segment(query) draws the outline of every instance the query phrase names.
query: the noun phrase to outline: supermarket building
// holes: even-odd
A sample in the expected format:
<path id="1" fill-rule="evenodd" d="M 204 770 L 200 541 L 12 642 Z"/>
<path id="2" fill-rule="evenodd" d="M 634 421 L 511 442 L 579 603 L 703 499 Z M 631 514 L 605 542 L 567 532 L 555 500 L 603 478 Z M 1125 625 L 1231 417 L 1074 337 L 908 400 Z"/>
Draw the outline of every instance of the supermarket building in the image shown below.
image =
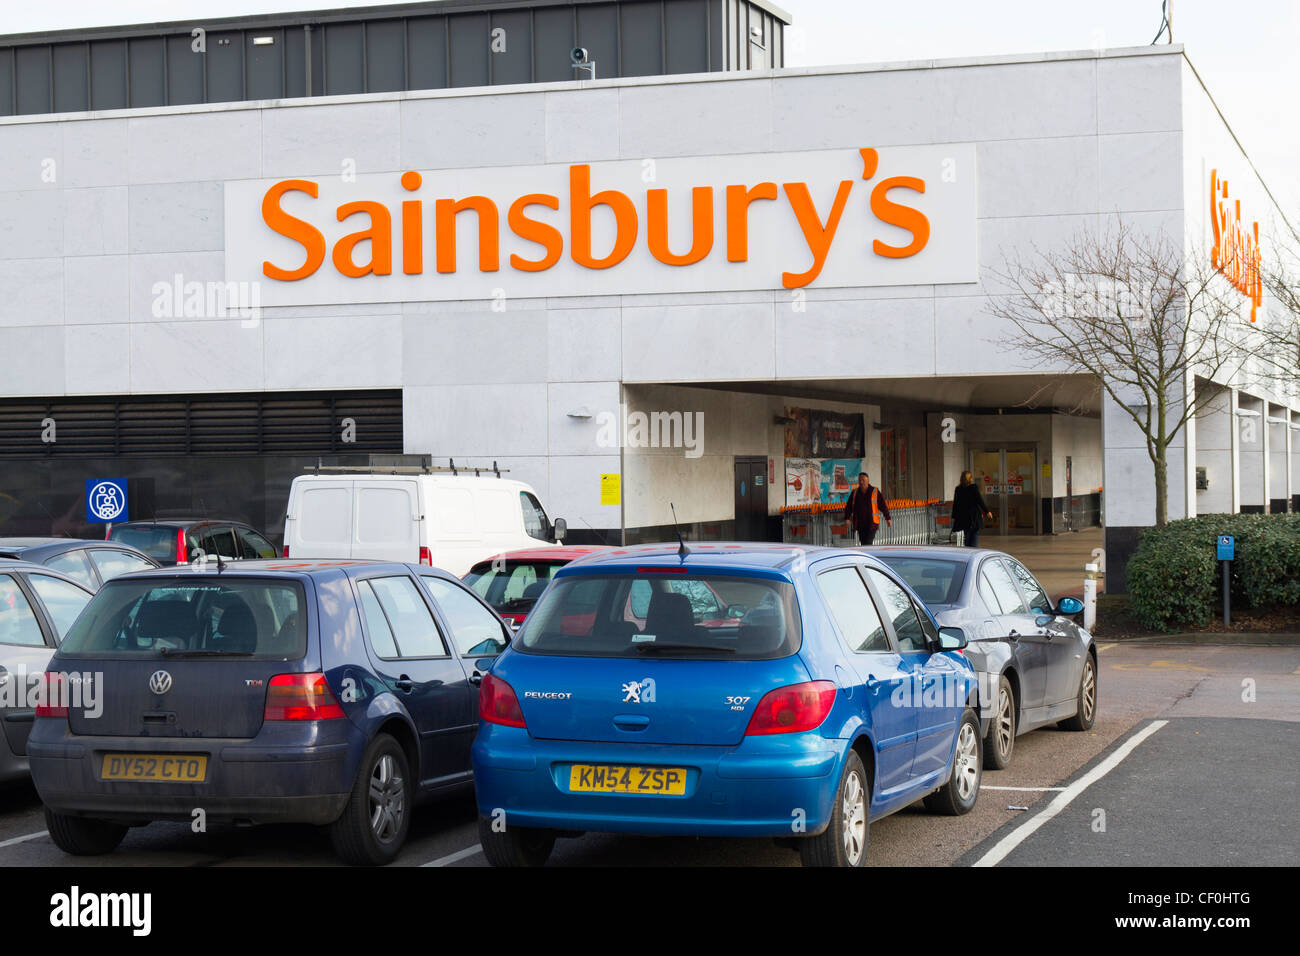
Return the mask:
<path id="1" fill-rule="evenodd" d="M 503 3 L 450 4 L 478 20 L 456 26 L 446 4 L 414 4 L 366 15 L 357 92 L 341 92 L 324 69 L 347 70 L 346 43 L 296 21 L 229 26 L 244 83 L 222 99 L 212 67 L 187 103 L 173 95 L 190 25 L 150 27 L 163 53 L 157 102 L 137 105 L 153 74 L 140 37 L 48 35 L 0 41 L 0 105 L 0 244 L 0 533 L 84 533 L 83 479 L 125 475 L 141 489 L 134 518 L 184 510 L 241 518 L 278 534 L 292 476 L 319 459 L 347 463 L 421 454 L 471 467 L 499 466 L 536 487 L 550 514 L 567 518 L 573 540 L 660 540 L 676 518 L 697 538 L 775 538 L 781 507 L 827 482 L 832 493 L 861 468 L 893 498 L 949 498 L 962 469 L 977 472 L 1007 533 L 1056 533 L 1104 521 L 1112 570 L 1155 517 L 1151 470 L 1142 436 L 1088 377 L 1062 374 L 1019 351 L 988 306 L 1006 259 L 1116 222 L 1208 244 L 1212 174 L 1263 228 L 1277 207 L 1179 46 L 807 69 L 782 68 L 782 11 L 742 0 L 681 0 L 675 3 L 532 3 L 528 70 L 492 65 Z M 1170 514 L 1288 510 L 1300 497 L 1300 400 L 1253 382 L 1193 381 L 1218 397 L 1180 435 L 1170 463 Z M 406 75 L 376 92 L 382 27 L 400 20 Z M 418 21 L 443 16 L 441 72 L 422 79 Z M 570 80 L 569 45 L 615 68 L 610 79 Z M 123 97 L 102 99 L 106 43 L 122 45 Z M 283 49 L 275 96 L 258 95 L 259 46 Z M 86 97 L 69 100 L 64 76 L 82 40 Z M 34 94 L 19 79 L 46 50 L 52 87 Z M 456 80 L 460 48 L 481 50 L 487 74 Z M 548 51 L 543 58 L 541 13 L 559 17 Z M 660 59 L 630 69 L 647 35 Z M 659 9 L 658 34 L 629 25 Z"/>

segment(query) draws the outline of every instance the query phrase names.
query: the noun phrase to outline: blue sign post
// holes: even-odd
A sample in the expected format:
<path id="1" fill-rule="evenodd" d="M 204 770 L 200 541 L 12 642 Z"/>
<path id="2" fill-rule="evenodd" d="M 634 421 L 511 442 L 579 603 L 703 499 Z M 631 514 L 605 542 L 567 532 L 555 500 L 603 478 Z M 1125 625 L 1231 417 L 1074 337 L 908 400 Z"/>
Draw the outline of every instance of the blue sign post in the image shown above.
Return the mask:
<path id="1" fill-rule="evenodd" d="M 1235 538 L 1230 535 L 1220 535 L 1217 539 L 1216 551 L 1217 557 L 1222 563 L 1223 589 L 1223 620 L 1225 628 L 1230 625 L 1230 565 L 1235 557 Z"/>
<path id="2" fill-rule="evenodd" d="M 86 491 L 85 506 L 87 523 L 106 523 L 129 520 L 129 514 L 127 492 L 127 482 L 125 478 L 113 479 L 86 479 L 85 486 Z"/>

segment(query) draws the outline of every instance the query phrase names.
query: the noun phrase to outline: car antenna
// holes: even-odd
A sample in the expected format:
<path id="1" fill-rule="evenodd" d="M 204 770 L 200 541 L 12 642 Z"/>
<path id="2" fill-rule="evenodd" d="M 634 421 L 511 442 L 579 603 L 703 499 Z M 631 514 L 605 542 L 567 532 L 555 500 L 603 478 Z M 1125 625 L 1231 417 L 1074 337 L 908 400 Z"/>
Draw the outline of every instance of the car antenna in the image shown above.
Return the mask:
<path id="1" fill-rule="evenodd" d="M 674 526 L 679 542 L 679 548 L 678 555 L 680 559 L 684 560 L 691 553 L 686 546 L 676 519 L 675 512 L 675 508 L 670 501 L 670 509 L 672 513 Z"/>

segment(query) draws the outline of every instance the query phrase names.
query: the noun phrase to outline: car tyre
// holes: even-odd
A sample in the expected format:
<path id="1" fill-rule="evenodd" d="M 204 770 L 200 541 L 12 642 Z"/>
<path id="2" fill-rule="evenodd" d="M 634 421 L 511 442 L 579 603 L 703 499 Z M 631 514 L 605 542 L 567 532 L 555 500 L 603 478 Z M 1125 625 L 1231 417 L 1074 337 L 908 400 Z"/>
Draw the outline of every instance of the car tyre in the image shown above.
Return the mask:
<path id="1" fill-rule="evenodd" d="M 855 751 L 850 749 L 832 806 L 830 822 L 822 833 L 802 839 L 799 846 L 802 863 L 805 867 L 860 867 L 865 865 L 869 842 L 869 818 L 870 784 L 861 759 Z"/>
<path id="2" fill-rule="evenodd" d="M 353 788 L 343 813 L 328 829 L 335 853 L 347 864 L 359 866 L 376 866 L 388 864 L 399 854 L 409 830 L 412 801 L 412 786 L 408 762 L 404 751 L 395 739 L 387 734 L 378 734 L 371 743 L 363 756 Z"/>
<path id="3" fill-rule="evenodd" d="M 552 852 L 556 838 L 554 832 L 544 829 L 507 826 L 499 831 L 494 828 L 493 820 L 480 816 L 478 825 L 480 844 L 487 859 L 493 867 L 543 867 Z"/>
<path id="4" fill-rule="evenodd" d="M 995 710 L 984 745 L 984 769 L 1002 770 L 1009 766 L 1014 748 L 1017 728 L 1017 713 L 1015 693 L 1009 680 L 1003 675 L 999 683 L 995 706 Z"/>
<path id="5" fill-rule="evenodd" d="M 101 855 L 114 851 L 123 840 L 128 828 L 124 825 L 88 818 L 70 816 L 54 812 L 47 807 L 44 811 L 47 829 L 54 843 L 66 853 L 78 856 L 90 856 Z"/>
<path id="6" fill-rule="evenodd" d="M 1097 696 L 1097 671 L 1095 657 L 1090 653 L 1084 657 L 1084 666 L 1076 701 L 1076 714 L 1069 719 L 1059 722 L 1058 726 L 1068 731 L 1089 731 L 1095 723 Z"/>
<path id="7" fill-rule="evenodd" d="M 982 748 L 979 743 L 979 721 L 974 709 L 966 708 L 959 724 L 951 774 L 947 783 L 937 791 L 925 797 L 924 804 L 928 811 L 940 814 L 954 816 L 966 814 L 973 808 L 978 797 L 982 773 Z"/>

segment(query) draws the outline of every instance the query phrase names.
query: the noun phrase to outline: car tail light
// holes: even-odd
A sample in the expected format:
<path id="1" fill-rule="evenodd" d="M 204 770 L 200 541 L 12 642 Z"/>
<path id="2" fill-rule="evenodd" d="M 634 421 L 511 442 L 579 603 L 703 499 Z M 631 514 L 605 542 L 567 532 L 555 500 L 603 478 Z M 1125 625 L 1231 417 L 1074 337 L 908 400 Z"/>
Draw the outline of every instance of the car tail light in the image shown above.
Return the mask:
<path id="1" fill-rule="evenodd" d="M 526 726 L 518 700 L 514 690 L 507 682 L 488 673 L 483 677 L 479 695 L 479 713 L 482 720 L 489 723 L 522 728 Z"/>
<path id="2" fill-rule="evenodd" d="M 35 717 L 68 717 L 66 684 L 64 676 L 56 672 L 48 672 L 41 675 L 38 702 L 35 711 Z"/>
<path id="3" fill-rule="evenodd" d="M 836 691 L 835 683 L 828 681 L 813 681 L 780 688 L 766 693 L 756 707 L 746 732 L 747 735 L 764 735 L 807 731 L 816 728 L 826 719 L 834 702 Z"/>
<path id="4" fill-rule="evenodd" d="M 431 552 L 428 547 L 421 547 L 419 550 L 419 556 L 418 563 L 422 565 L 432 566 Z"/>
<path id="5" fill-rule="evenodd" d="M 278 674 L 269 682 L 264 713 L 264 721 L 295 721 L 337 719 L 345 716 L 323 673 Z"/>
<path id="6" fill-rule="evenodd" d="M 186 564 L 188 560 L 186 538 L 184 527 L 177 530 L 177 536 L 176 545 L 177 549 L 176 554 L 176 563 L 179 565 Z"/>
<path id="7" fill-rule="evenodd" d="M 286 559 L 290 557 L 290 547 L 286 543 L 283 547 L 282 557 Z"/>

